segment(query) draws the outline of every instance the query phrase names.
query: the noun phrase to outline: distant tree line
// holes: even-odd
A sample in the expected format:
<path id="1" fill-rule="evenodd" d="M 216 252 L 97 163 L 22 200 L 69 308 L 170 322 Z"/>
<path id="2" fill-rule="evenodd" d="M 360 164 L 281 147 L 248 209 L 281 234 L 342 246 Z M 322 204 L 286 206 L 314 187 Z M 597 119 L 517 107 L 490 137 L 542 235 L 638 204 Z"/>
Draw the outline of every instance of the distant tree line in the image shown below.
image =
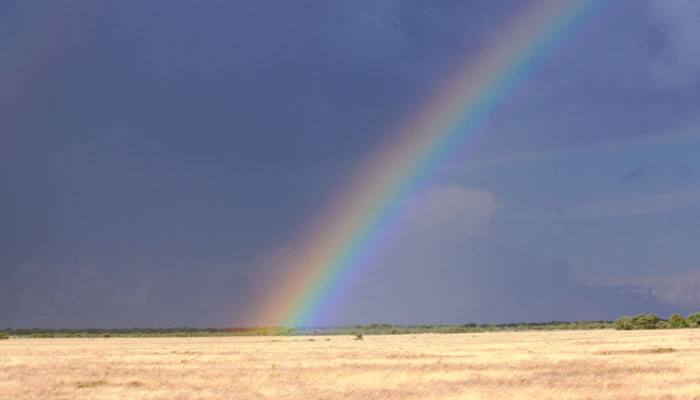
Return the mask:
<path id="1" fill-rule="evenodd" d="M 643 314 L 635 316 L 624 316 L 614 321 L 556 321 L 531 323 L 483 324 L 472 323 L 459 325 L 406 325 L 378 324 L 326 327 L 247 327 L 201 328 L 182 327 L 166 328 L 87 329 L 44 329 L 40 328 L 24 329 L 16 329 L 8 328 L 0 332 L 0 340 L 12 337 L 33 338 L 98 338 L 121 337 L 191 337 L 214 336 L 308 336 L 353 335 L 357 337 L 368 335 L 389 335 L 429 333 L 471 333 L 501 331 L 527 331 L 612 329 L 624 330 L 696 328 L 700 327 L 700 311 L 684 317 L 675 313 L 665 320 L 654 314 Z"/>
<path id="2" fill-rule="evenodd" d="M 407 325 L 377 324 L 327 327 L 266 327 L 191 328 L 187 327 L 165 328 L 92 329 L 43 329 L 39 328 L 25 329 L 17 329 L 7 328 L 5 334 L 14 337 L 37 338 L 97 338 L 120 337 L 190 337 L 213 336 L 316 336 L 339 335 L 382 335 L 432 333 L 471 333 L 497 331 L 560 330 L 577 330 L 610 329 L 614 326 L 612 321 L 578 321 L 574 322 L 558 321 L 536 323 L 480 324 L 473 323 L 458 325 Z"/>

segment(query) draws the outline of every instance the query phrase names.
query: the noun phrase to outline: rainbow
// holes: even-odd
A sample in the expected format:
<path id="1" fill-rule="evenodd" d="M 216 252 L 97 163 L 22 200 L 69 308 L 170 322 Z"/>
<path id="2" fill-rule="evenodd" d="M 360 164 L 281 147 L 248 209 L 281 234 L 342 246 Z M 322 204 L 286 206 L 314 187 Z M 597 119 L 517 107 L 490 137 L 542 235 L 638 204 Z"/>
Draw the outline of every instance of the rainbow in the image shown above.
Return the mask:
<path id="1" fill-rule="evenodd" d="M 497 105 L 509 96 L 553 46 L 564 38 L 584 20 L 600 1 L 586 0 L 539 0 L 516 13 L 501 33 L 477 53 L 469 56 L 443 88 L 420 112 L 404 122 L 387 143 L 360 165 L 341 186 L 311 226 L 300 249 L 283 269 L 286 273 L 268 287 L 254 317 L 256 323 L 265 325 L 310 326 L 317 323 L 319 316 L 332 311 L 342 296 L 344 284 L 357 274 L 382 241 L 390 223 L 398 216 L 401 199 L 414 192 L 432 176 L 443 161 L 492 113 Z"/>

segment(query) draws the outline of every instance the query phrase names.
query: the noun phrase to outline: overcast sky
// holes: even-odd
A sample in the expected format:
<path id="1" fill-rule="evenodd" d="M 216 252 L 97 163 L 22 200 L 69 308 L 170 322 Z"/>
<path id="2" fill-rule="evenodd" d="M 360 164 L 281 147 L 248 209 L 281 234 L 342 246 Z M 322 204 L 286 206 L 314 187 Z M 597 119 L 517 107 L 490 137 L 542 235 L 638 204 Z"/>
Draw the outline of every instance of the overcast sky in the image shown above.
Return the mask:
<path id="1" fill-rule="evenodd" d="M 457 62 L 476 54 L 481 45 L 504 31 L 522 1 L 156 1 L 142 2 L 74 1 L 56 2 L 0 1 L 0 327 L 235 326 L 256 297 L 259 273 L 286 267 L 280 260 L 295 247 L 301 233 L 353 168 L 392 134 L 391 127 L 419 111 L 433 90 L 446 82 Z M 609 319 L 624 313 L 700 311 L 700 0 L 621 0 L 604 5 L 548 55 L 478 130 L 413 197 L 399 226 L 321 324 L 371 323 L 447 323 Z"/>

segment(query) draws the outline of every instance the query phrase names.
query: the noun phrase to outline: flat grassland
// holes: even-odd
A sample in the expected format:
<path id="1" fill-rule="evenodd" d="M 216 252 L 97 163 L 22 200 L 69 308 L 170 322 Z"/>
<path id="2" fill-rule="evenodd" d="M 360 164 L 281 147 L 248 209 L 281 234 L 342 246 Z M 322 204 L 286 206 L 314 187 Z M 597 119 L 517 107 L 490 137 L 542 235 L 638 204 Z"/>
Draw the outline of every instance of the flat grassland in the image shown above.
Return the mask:
<path id="1" fill-rule="evenodd" d="M 0 399 L 359 399 L 700 399 L 700 329 L 646 331 L 573 331 L 367 336 L 360 341 L 348 336 L 314 337 L 238 337 L 59 339 L 13 339 L 0 341 Z"/>

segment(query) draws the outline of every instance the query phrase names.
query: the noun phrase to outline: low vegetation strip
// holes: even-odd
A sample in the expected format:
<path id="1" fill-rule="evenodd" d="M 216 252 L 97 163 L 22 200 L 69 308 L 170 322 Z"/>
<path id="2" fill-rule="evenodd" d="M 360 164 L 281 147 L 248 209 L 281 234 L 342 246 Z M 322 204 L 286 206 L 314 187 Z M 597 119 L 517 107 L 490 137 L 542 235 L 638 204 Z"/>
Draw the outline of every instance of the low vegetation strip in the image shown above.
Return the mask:
<path id="1" fill-rule="evenodd" d="M 348 335 L 391 335 L 429 333 L 472 333 L 481 332 L 547 330 L 576 330 L 613 329 L 613 321 L 583 321 L 573 322 L 553 321 L 540 323 L 480 324 L 473 323 L 460 325 L 404 325 L 378 324 L 326 327 L 259 327 L 241 328 L 237 327 L 217 328 L 190 328 L 186 327 L 164 328 L 93 329 L 43 329 L 39 328 L 25 329 L 7 329 L 7 333 L 13 337 L 40 338 L 96 338 L 119 337 L 179 337 L 252 336 L 311 336 Z"/>
<path id="2" fill-rule="evenodd" d="M 0 340 L 10 337 L 27 338 L 92 338 L 123 337 L 205 337 L 228 336 L 299 336 L 360 335 L 393 335 L 427 333 L 466 333 L 512 331 L 586 330 L 601 329 L 633 330 L 646 329 L 671 329 L 700 327 L 700 311 L 684 317 L 675 313 L 665 320 L 654 314 L 643 314 L 631 317 L 626 315 L 614 321 L 578 321 L 572 322 L 558 321 L 531 323 L 485 324 L 439 325 L 403 325 L 383 324 L 325 327 L 249 327 L 197 328 L 182 327 L 166 328 L 91 329 L 15 329 L 9 328 L 4 332 L 0 332 Z"/>

